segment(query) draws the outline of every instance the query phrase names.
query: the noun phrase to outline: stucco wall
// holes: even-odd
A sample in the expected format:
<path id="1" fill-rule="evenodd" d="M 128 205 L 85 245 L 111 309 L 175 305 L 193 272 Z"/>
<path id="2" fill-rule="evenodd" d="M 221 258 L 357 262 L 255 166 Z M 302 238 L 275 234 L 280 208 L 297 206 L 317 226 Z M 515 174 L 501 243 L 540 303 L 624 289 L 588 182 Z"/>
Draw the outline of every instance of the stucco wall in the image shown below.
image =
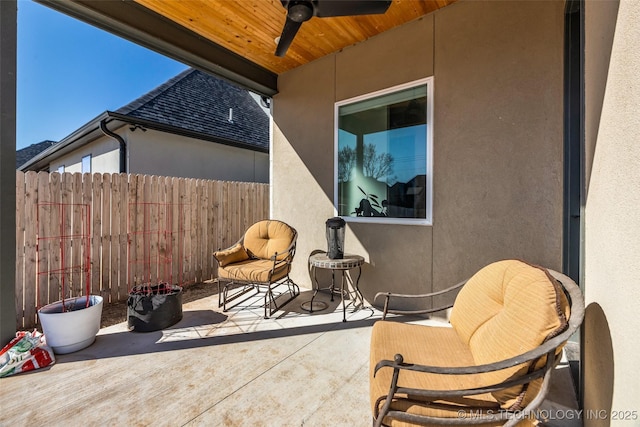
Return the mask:
<path id="1" fill-rule="evenodd" d="M 462 1 L 423 18 L 279 76 L 279 93 L 274 100 L 273 163 L 279 166 L 272 171 L 272 217 L 286 221 L 301 233 L 292 277 L 302 285 L 310 287 L 306 259 L 311 250 L 326 248 L 324 221 L 333 215 L 334 102 L 433 75 L 435 92 L 434 111 L 434 205 L 433 226 L 348 224 L 346 250 L 364 255 L 367 260 L 360 285 L 367 300 L 382 289 L 412 293 L 444 288 L 468 276 L 487 262 L 515 256 L 558 269 L 561 264 L 562 210 L 562 98 L 563 2 L 470 2 Z"/>
<path id="2" fill-rule="evenodd" d="M 466 2 L 446 8 L 436 15 L 435 84 L 436 95 L 435 116 L 434 282 L 441 283 L 464 278 L 482 266 L 494 260 L 513 257 L 557 269 L 562 266 L 563 128 L 563 2 Z"/>
<path id="3" fill-rule="evenodd" d="M 252 182 L 269 182 L 268 173 L 269 157 L 268 153 L 263 153 L 157 131 L 150 129 L 145 132 L 138 130 L 132 131 L 127 129 L 125 139 L 132 142 L 128 143 L 130 173 L 162 175 L 221 180 Z"/>
<path id="4" fill-rule="evenodd" d="M 60 166 L 64 165 L 66 172 L 72 173 L 81 172 L 81 161 L 83 157 L 90 154 L 92 157 L 92 172 L 109 173 L 119 173 L 119 144 L 111 138 L 103 136 L 87 144 L 72 152 L 51 161 L 48 169 L 52 172 L 57 171 Z"/>
<path id="5" fill-rule="evenodd" d="M 115 131 L 127 141 L 127 160 L 129 173 L 250 182 L 269 182 L 269 153 L 258 152 L 158 131 L 149 129 L 145 132 L 138 129 L 133 131 L 126 125 Z M 112 138 L 103 136 L 50 163 L 50 171 L 56 171 L 60 165 L 65 165 L 65 172 L 81 172 L 81 157 L 92 154 L 92 172 L 111 173 L 119 173 L 119 144 Z"/>
<path id="6" fill-rule="evenodd" d="M 640 345 L 636 337 L 640 322 L 637 307 L 640 300 L 640 169 L 640 79 L 640 51 L 637 44 L 640 39 L 640 4 L 635 1 L 590 1 L 585 3 L 585 134 L 587 179 L 586 184 L 584 284 L 587 308 L 583 330 L 584 410 L 597 416 L 585 417 L 585 426 L 637 425 L 640 412 L 638 397 L 640 390 L 638 360 Z M 627 415 L 624 419 L 611 420 L 613 410 L 618 414 Z M 636 411 L 636 419 L 631 419 L 631 411 Z M 608 415 L 606 419 L 597 414 Z"/>

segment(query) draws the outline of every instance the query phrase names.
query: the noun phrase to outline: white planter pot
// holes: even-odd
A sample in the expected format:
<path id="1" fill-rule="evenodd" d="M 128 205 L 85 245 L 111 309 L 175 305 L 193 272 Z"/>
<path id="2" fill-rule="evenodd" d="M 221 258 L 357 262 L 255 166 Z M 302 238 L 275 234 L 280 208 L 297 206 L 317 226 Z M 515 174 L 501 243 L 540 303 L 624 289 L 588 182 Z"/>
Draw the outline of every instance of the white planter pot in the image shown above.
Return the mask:
<path id="1" fill-rule="evenodd" d="M 61 300 L 43 307 L 38 312 L 39 319 L 48 345 L 58 354 L 64 354 L 74 352 L 87 347 L 93 343 L 100 328 L 101 317 L 103 305 L 103 297 L 90 295 L 89 300 L 90 307 L 86 307 L 87 297 L 85 296 L 68 299 L 64 301 L 67 311 L 62 312 L 63 304 Z"/>

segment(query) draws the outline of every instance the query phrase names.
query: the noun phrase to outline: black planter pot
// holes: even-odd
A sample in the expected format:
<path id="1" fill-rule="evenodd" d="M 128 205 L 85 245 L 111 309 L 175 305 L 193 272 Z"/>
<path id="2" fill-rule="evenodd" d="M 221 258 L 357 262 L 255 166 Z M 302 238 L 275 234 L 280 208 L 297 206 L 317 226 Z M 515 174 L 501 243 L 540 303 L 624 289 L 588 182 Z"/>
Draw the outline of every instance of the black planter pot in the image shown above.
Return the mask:
<path id="1" fill-rule="evenodd" d="M 182 319 L 183 315 L 182 308 L 182 288 L 176 285 L 160 284 L 155 285 L 140 285 L 133 288 L 129 294 L 127 303 L 128 319 L 128 330 L 136 332 L 148 332 L 160 330 L 173 325 Z"/>

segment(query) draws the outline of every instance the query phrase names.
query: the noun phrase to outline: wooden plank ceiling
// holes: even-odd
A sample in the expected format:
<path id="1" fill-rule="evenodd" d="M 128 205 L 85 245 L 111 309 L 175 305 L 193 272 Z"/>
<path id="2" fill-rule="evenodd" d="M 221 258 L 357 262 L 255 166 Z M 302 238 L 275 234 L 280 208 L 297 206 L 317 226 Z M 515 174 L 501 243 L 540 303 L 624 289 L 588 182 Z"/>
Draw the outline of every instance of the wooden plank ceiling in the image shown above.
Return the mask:
<path id="1" fill-rule="evenodd" d="M 454 2 L 456 0 L 394 0 L 385 15 L 373 15 L 346 17 L 324 18 L 314 17 L 303 23 L 292 44 L 284 57 L 275 57 L 276 37 L 280 36 L 286 17 L 286 11 L 279 0 L 134 0 L 139 4 L 266 69 L 279 74 L 359 42 L 395 27 L 416 19 Z"/>

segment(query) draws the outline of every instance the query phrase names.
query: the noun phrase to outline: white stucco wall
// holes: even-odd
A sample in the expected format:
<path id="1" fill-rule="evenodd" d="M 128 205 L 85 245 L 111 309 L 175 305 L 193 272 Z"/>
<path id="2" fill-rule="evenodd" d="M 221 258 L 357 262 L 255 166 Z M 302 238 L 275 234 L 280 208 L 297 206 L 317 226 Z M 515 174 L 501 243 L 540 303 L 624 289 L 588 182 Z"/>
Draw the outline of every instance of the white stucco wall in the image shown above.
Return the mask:
<path id="1" fill-rule="evenodd" d="M 585 417 L 585 426 L 640 425 L 640 341 L 636 338 L 640 326 L 640 162 L 640 2 L 633 0 L 623 0 L 619 2 L 586 1 L 585 51 L 586 139 L 588 171 L 586 186 L 584 284 L 587 309 L 584 327 L 584 403 L 586 411 L 605 411 L 609 418 Z M 625 413 L 617 411 L 630 411 L 627 417 L 620 417 Z M 636 418 L 631 419 L 631 411 L 635 411 Z M 611 419 L 617 413 L 619 420 Z"/>
<path id="2" fill-rule="evenodd" d="M 60 166 L 64 165 L 66 172 L 72 173 L 81 172 L 81 161 L 83 157 L 90 154 L 92 158 L 91 172 L 112 173 L 119 173 L 119 144 L 111 138 L 103 136 L 90 143 L 85 145 L 74 151 L 51 161 L 48 169 L 52 172 L 57 171 Z"/>
<path id="3" fill-rule="evenodd" d="M 269 154 L 149 129 L 145 132 L 139 129 L 132 131 L 128 125 L 115 130 L 127 143 L 127 169 L 129 173 L 184 177 L 192 178 L 265 183 L 269 182 Z M 72 152 L 50 162 L 50 171 L 57 171 L 60 165 L 65 165 L 65 172 L 81 172 L 81 159 L 90 153 L 92 157 L 92 172 L 109 173 L 119 173 L 119 143 L 110 137 L 102 136 Z"/>
<path id="4" fill-rule="evenodd" d="M 258 152 L 158 131 L 149 129 L 145 132 L 138 130 L 132 131 L 127 128 L 125 137 L 128 141 L 129 169 L 130 173 L 222 180 L 252 182 L 268 182 L 268 171 L 269 157 L 268 153 Z"/>

